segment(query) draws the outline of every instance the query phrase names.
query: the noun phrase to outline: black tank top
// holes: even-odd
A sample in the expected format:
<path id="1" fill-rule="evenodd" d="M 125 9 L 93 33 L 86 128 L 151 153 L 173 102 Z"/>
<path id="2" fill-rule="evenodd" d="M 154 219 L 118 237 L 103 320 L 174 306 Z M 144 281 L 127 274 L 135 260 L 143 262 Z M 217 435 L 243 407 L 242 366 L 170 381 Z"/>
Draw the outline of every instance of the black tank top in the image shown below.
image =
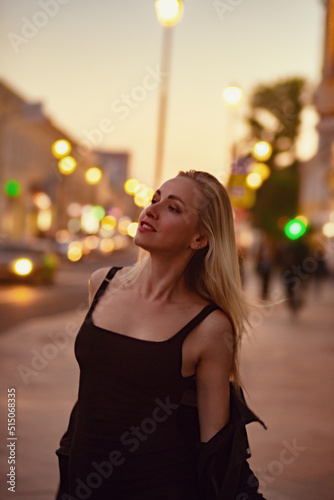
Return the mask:
<path id="1" fill-rule="evenodd" d="M 214 304 L 208 305 L 178 332 L 166 341 L 153 341 L 137 339 L 96 326 L 92 320 L 92 311 L 119 267 L 112 267 L 96 294 L 75 342 L 75 354 L 80 367 L 80 378 L 75 431 L 71 447 L 69 470 L 71 498 L 97 500 L 164 500 L 199 500 L 195 463 L 180 430 L 178 415 L 183 394 L 194 381 L 194 377 L 183 377 L 181 373 L 182 363 L 182 344 L 187 335 L 209 314 L 218 307 Z"/>

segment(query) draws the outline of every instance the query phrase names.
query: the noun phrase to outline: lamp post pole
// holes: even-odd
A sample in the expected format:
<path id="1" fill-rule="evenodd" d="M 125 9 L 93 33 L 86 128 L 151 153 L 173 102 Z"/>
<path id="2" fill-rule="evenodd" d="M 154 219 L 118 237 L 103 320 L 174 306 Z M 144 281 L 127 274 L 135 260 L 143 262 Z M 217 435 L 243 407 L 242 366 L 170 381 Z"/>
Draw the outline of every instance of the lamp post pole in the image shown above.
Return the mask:
<path id="1" fill-rule="evenodd" d="M 169 89 L 170 73 L 171 51 L 173 28 L 172 26 L 165 26 L 163 29 L 163 38 L 162 53 L 161 70 L 163 77 L 160 86 L 159 108 L 158 113 L 157 144 L 156 142 L 155 174 L 154 183 L 156 188 L 160 185 L 162 177 L 163 163 L 165 145 L 166 129 L 166 121 Z"/>
<path id="2" fill-rule="evenodd" d="M 157 135 L 154 183 L 157 188 L 160 184 L 162 179 L 163 163 L 165 146 L 166 128 L 166 123 L 168 100 L 170 76 L 173 26 L 179 22 L 183 13 L 183 5 L 181 0 L 156 0 L 155 4 L 156 12 L 159 21 L 163 28 L 163 37 L 161 63 L 162 80 L 160 86 Z"/>
<path id="3" fill-rule="evenodd" d="M 232 172 L 233 165 L 237 158 L 237 141 L 236 136 L 237 114 L 238 107 L 241 101 L 243 94 L 241 89 L 237 86 L 229 86 L 224 89 L 223 94 L 223 98 L 227 106 L 228 111 L 227 114 L 227 126 L 225 144 L 227 144 L 228 156 L 226 172 L 225 171 L 227 178 Z"/>

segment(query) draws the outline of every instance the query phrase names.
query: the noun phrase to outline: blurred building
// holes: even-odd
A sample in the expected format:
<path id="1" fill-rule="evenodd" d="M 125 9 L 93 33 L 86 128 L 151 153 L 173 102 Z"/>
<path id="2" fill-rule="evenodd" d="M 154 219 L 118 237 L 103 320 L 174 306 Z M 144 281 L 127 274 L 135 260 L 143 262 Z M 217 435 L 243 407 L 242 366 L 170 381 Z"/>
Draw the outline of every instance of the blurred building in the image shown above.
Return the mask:
<path id="1" fill-rule="evenodd" d="M 320 118 L 317 128 L 319 135 L 319 143 L 318 152 L 312 160 L 304 164 L 301 169 L 301 185 L 300 202 L 302 211 L 311 221 L 316 228 L 321 228 L 329 219 L 329 214 L 334 211 L 334 0 L 327 0 L 324 4 L 326 8 L 324 38 L 324 55 L 322 75 L 322 79 L 316 93 L 316 105 Z"/>
<path id="2" fill-rule="evenodd" d="M 39 235 L 40 231 L 38 224 L 39 209 L 35 202 L 36 193 L 45 193 L 51 201 L 51 225 L 45 236 L 53 236 L 57 229 L 66 228 L 68 218 L 67 209 L 69 203 L 74 202 L 81 204 L 99 204 L 110 207 L 116 205 L 124 211 L 130 210 L 129 197 L 125 194 L 123 186 L 128 174 L 129 153 L 98 152 L 78 153 L 76 143 L 67 133 L 55 126 L 43 112 L 41 103 L 28 103 L 16 92 L 0 80 L 0 233 L 2 237 L 6 236 L 20 238 Z M 77 160 L 77 166 L 70 175 L 62 175 L 58 168 L 58 161 L 52 153 L 52 145 L 61 138 L 70 142 L 72 148 L 69 154 Z M 102 170 L 102 181 L 94 185 L 88 183 L 85 176 L 87 170 L 95 165 Z M 12 196 L 4 191 L 8 181 L 15 181 L 20 187 L 20 195 Z"/>

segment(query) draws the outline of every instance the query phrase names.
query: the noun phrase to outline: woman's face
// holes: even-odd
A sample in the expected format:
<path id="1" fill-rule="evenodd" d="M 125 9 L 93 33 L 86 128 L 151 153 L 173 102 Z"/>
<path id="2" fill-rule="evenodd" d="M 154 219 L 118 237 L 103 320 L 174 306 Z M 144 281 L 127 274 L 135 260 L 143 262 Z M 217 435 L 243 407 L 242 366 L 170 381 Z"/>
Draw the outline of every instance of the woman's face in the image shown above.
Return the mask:
<path id="1" fill-rule="evenodd" d="M 196 250 L 205 246 L 199 227 L 199 212 L 198 207 L 202 205 L 203 198 L 195 182 L 191 179 L 183 177 L 177 177 L 165 182 L 155 193 L 151 205 L 144 209 L 140 216 L 138 229 L 134 241 L 135 244 L 151 252 L 162 252 L 175 255 L 185 252 L 190 249 Z"/>

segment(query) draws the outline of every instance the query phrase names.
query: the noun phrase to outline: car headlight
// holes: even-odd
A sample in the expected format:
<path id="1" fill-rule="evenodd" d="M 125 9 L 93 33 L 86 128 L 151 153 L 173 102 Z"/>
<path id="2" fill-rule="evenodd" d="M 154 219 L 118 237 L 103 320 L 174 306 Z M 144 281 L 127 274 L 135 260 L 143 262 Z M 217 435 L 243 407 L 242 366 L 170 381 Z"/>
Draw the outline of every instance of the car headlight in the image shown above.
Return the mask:
<path id="1" fill-rule="evenodd" d="M 33 268 L 33 264 L 31 260 L 26 258 L 19 258 L 12 263 L 12 268 L 15 274 L 22 276 L 25 276 L 31 273 Z"/>

